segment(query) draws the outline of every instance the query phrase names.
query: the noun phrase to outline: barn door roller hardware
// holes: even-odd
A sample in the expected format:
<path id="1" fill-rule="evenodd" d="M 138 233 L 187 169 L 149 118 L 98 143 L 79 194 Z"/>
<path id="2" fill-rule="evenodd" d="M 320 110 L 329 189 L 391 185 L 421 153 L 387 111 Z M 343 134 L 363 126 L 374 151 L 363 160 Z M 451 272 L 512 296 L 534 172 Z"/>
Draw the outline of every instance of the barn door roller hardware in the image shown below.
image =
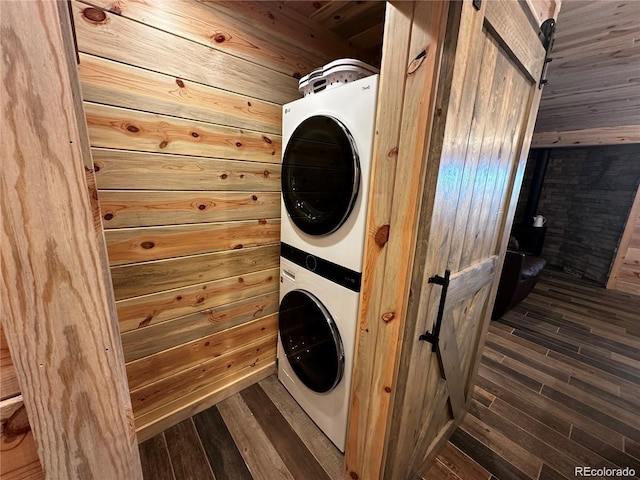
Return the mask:
<path id="1" fill-rule="evenodd" d="M 443 318 L 447 292 L 450 280 L 450 270 L 445 270 L 444 277 L 436 275 L 428 279 L 428 283 L 433 283 L 442 286 L 438 313 L 435 325 L 432 333 L 428 331 L 418 337 L 420 341 L 426 341 L 432 344 L 432 350 L 435 351 L 438 347 L 440 331 Z"/>
<path id="2" fill-rule="evenodd" d="M 548 65 L 553 59 L 549 56 L 554 44 L 554 40 L 556 23 L 553 18 L 549 18 L 542 23 L 538 35 L 546 52 L 543 67 L 539 84 L 539 88 L 541 88 L 548 82 L 546 78 Z"/>

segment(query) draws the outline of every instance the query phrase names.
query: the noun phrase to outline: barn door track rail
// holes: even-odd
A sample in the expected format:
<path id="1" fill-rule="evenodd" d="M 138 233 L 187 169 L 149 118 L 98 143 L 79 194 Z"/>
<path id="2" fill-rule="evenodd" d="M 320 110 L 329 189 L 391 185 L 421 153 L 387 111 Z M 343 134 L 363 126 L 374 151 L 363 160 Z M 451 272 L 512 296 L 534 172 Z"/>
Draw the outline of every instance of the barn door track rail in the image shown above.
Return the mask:
<path id="1" fill-rule="evenodd" d="M 432 344 L 432 349 L 434 352 L 438 348 L 441 325 L 442 323 L 447 293 L 450 281 L 450 270 L 445 270 L 444 277 L 437 275 L 433 276 L 428 279 L 428 283 L 433 283 L 442 286 L 438 313 L 435 325 L 432 332 L 428 331 L 418 337 L 420 341 L 426 341 Z"/>
<path id="2" fill-rule="evenodd" d="M 549 82 L 546 78 L 548 66 L 553 59 L 549 56 L 553 47 L 556 27 L 556 23 L 553 18 L 549 18 L 542 23 L 538 35 L 546 52 L 544 63 L 538 87 L 541 88 Z"/>

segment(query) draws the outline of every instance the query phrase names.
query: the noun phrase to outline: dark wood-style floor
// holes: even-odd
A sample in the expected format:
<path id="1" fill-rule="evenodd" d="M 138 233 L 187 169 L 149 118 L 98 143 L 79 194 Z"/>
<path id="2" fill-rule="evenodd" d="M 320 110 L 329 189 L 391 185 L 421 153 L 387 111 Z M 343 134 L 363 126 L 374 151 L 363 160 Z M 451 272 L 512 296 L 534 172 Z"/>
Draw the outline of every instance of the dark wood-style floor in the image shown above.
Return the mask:
<path id="1" fill-rule="evenodd" d="M 424 477 L 428 480 L 472 480 L 573 479 L 576 466 L 599 468 L 631 467 L 640 476 L 640 297 L 608 291 L 563 273 L 545 270 L 538 286 L 522 304 L 491 325 L 470 410 L 444 450 Z M 145 480 L 220 479 L 342 479 L 342 456 L 314 425 L 273 376 L 191 418 L 140 445 Z"/>

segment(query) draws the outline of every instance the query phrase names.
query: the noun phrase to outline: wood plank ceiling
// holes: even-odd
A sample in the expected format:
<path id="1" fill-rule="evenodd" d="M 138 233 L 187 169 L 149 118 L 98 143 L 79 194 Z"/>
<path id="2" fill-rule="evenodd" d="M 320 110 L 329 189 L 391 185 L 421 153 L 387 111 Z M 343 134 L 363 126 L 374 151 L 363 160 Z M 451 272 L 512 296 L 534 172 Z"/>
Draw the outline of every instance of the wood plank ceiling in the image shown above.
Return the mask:
<path id="1" fill-rule="evenodd" d="M 553 59 L 549 67 L 548 80 L 541 101 L 533 142 L 535 146 L 640 142 L 640 21 L 640 2 L 625 0 L 607 1 L 563 0 L 557 24 L 555 45 L 551 55 Z"/>
<path id="2" fill-rule="evenodd" d="M 386 1 L 341 1 L 337 0 L 325 1 L 309 1 L 287 0 L 281 3 L 316 22 L 323 27 L 344 38 L 359 51 L 359 59 L 379 68 L 382 47 L 385 7 Z"/>
<path id="3" fill-rule="evenodd" d="M 557 24 L 556 39 L 548 74 L 548 83 L 543 94 L 532 146 L 550 146 L 585 145 L 640 142 L 640 21 L 640 2 L 633 0 L 563 0 Z M 375 66 L 380 66 L 385 1 L 307 1 L 287 0 L 280 2 L 349 41 L 359 52 L 359 58 Z"/>

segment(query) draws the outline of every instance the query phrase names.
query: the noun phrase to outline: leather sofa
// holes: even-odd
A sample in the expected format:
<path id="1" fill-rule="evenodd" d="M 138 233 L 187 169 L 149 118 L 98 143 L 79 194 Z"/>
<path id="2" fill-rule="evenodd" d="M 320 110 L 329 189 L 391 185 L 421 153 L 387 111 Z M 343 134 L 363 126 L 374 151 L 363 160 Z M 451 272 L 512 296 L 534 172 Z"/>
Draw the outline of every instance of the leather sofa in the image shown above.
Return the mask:
<path id="1" fill-rule="evenodd" d="M 524 253 L 512 250 L 507 250 L 492 314 L 492 318 L 496 319 L 501 317 L 510 310 L 527 297 L 538 281 L 540 274 L 546 263 L 544 259 L 540 257 L 525 255 Z"/>

